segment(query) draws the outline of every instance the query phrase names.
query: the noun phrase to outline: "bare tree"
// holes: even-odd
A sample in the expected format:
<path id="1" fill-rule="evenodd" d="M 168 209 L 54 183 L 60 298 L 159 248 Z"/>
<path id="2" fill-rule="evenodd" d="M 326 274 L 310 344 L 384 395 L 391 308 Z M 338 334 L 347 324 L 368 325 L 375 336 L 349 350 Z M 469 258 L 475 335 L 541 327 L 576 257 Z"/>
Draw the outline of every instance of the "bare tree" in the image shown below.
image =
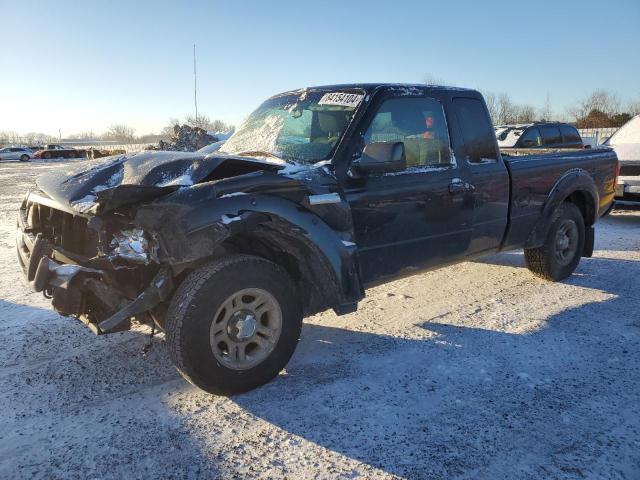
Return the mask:
<path id="1" fill-rule="evenodd" d="M 626 110 L 631 116 L 634 116 L 640 114 L 640 100 L 636 100 L 638 101 L 633 101 L 628 103 Z"/>
<path id="2" fill-rule="evenodd" d="M 210 118 L 205 114 L 201 114 L 197 116 L 197 118 L 193 115 L 186 115 L 184 121 L 188 125 L 192 127 L 196 127 L 201 128 L 205 130 L 209 130 L 211 122 Z"/>
<path id="3" fill-rule="evenodd" d="M 549 91 L 547 91 L 545 101 L 545 103 L 540 113 L 540 119 L 543 121 L 551 121 L 553 114 L 551 103 L 551 100 Z"/>
<path id="4" fill-rule="evenodd" d="M 496 95 L 492 92 L 482 92 L 484 98 L 492 121 L 496 126 L 499 122 L 499 113 Z"/>
<path id="5" fill-rule="evenodd" d="M 516 115 L 514 105 L 509 95 L 503 92 L 504 93 L 500 93 L 497 99 L 497 110 L 498 124 L 503 124 L 514 123 Z"/>
<path id="6" fill-rule="evenodd" d="M 71 140 L 82 140 L 84 141 L 97 139 L 99 137 L 93 131 L 89 131 L 87 132 L 83 132 L 71 134 L 67 136 L 66 135 L 66 139 Z"/>
<path id="7" fill-rule="evenodd" d="M 602 89 L 593 92 L 573 106 L 568 109 L 568 112 L 577 120 L 584 118 L 593 111 L 601 112 L 607 116 L 611 116 L 620 113 L 620 99 L 616 94 Z"/>
<path id="8" fill-rule="evenodd" d="M 533 106 L 525 104 L 526 105 L 519 105 L 514 108 L 514 123 L 530 123 L 535 121 L 536 117 L 536 110 Z"/>
<path id="9" fill-rule="evenodd" d="M 226 123 L 220 120 L 212 120 L 206 115 L 203 114 L 198 116 L 196 120 L 195 116 L 189 115 L 185 116 L 185 123 L 192 127 L 196 127 L 201 128 L 207 131 L 220 132 L 227 132 L 234 129 L 233 125 L 226 124 Z"/>
<path id="10" fill-rule="evenodd" d="M 108 128 L 107 132 L 104 136 L 105 138 L 126 144 L 133 143 L 135 136 L 134 137 L 135 130 L 132 128 L 124 124 L 114 124 Z"/>
<path id="11" fill-rule="evenodd" d="M 180 121 L 177 117 L 170 117 L 166 125 L 161 132 L 161 136 L 167 140 L 171 138 L 174 133 L 174 128 L 175 126 L 179 126 L 181 122 Z"/>
<path id="12" fill-rule="evenodd" d="M 444 83 L 443 79 L 442 78 L 435 75 L 430 74 L 426 74 L 423 80 L 425 84 L 430 85 L 443 85 Z"/>
<path id="13" fill-rule="evenodd" d="M 235 126 L 231 124 L 228 124 L 220 120 L 213 120 L 211 123 L 211 127 L 209 131 L 227 133 L 235 130 Z"/>

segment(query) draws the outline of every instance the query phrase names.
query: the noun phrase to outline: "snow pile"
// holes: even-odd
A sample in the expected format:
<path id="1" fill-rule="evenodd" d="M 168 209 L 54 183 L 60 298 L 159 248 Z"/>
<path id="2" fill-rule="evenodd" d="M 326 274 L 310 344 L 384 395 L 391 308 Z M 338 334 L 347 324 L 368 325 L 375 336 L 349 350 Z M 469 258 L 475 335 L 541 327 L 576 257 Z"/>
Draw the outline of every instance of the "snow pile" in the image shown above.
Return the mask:
<path id="1" fill-rule="evenodd" d="M 185 151 L 192 152 L 222 139 L 213 135 L 198 127 L 192 127 L 188 125 L 176 125 L 174 128 L 174 132 L 170 142 L 160 141 L 159 144 L 159 150 L 172 151 Z"/>
<path id="2" fill-rule="evenodd" d="M 225 132 L 215 131 L 217 132 L 208 131 L 207 134 L 214 137 L 218 139 L 218 141 L 225 141 L 231 137 L 233 135 L 234 131 Z"/>

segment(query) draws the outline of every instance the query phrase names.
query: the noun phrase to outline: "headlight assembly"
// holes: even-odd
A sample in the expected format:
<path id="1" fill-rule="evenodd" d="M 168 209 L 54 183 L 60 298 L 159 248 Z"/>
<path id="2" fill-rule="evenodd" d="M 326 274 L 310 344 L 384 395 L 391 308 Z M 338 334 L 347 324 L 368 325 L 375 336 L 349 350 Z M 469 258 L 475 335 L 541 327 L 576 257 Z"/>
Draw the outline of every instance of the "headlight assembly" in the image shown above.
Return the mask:
<path id="1" fill-rule="evenodd" d="M 149 242 L 143 230 L 139 228 L 134 228 L 126 230 L 122 230 L 116 233 L 110 243 L 112 250 L 112 255 L 135 263 L 148 264 L 152 253 Z"/>

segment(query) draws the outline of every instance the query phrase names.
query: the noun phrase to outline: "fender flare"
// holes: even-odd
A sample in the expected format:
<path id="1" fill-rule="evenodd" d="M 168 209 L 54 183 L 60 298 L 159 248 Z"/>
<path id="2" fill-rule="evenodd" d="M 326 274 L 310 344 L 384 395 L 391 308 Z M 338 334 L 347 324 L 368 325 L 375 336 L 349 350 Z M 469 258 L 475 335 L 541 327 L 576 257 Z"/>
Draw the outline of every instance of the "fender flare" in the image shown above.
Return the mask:
<path id="1" fill-rule="evenodd" d="M 537 248 L 542 246 L 546 239 L 548 231 L 551 225 L 553 214 L 559 205 L 572 195 L 577 193 L 582 197 L 584 204 L 583 214 L 585 218 L 585 225 L 587 229 L 593 225 L 596 221 L 599 202 L 599 197 L 598 190 L 592 177 L 588 172 L 580 168 L 575 168 L 566 172 L 558 180 L 551 189 L 545 201 L 539 218 L 525 243 L 525 248 Z"/>
<path id="2" fill-rule="evenodd" d="M 246 194 L 223 198 L 211 198 L 192 205 L 171 205 L 176 210 L 170 215 L 179 220 L 169 223 L 165 220 L 160 229 L 164 248 L 169 254 L 166 259 L 171 263 L 194 263 L 211 258 L 222 243 L 240 235 L 253 232 L 259 228 L 265 226 L 306 246 L 307 250 L 304 255 L 292 252 L 286 252 L 295 256 L 299 262 L 312 265 L 314 273 L 327 272 L 331 278 L 315 278 L 311 280 L 321 282 L 325 306 L 333 308 L 338 313 L 348 313 L 355 310 L 357 303 L 365 294 L 359 279 L 356 248 L 353 239 L 353 229 L 342 234 L 350 240 L 343 243 L 344 239 L 317 215 L 296 203 L 273 195 Z"/>

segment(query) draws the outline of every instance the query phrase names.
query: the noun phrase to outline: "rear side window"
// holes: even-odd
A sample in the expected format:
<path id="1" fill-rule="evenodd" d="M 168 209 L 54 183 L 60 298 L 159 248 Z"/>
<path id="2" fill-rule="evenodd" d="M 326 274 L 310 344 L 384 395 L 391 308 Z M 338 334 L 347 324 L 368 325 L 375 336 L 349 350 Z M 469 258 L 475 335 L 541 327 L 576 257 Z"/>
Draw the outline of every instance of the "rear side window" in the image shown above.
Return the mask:
<path id="1" fill-rule="evenodd" d="M 497 152 L 496 148 L 495 135 L 492 129 L 488 114 L 482 102 L 478 99 L 466 98 L 453 98 L 453 104 L 462 132 L 467 154 L 467 160 L 471 163 L 476 163 L 493 162 L 497 161 Z"/>
<path id="2" fill-rule="evenodd" d="M 562 143 L 562 139 L 560 131 L 557 126 L 541 126 L 540 129 L 542 135 L 543 145 L 548 146 L 558 145 Z"/>
<path id="3" fill-rule="evenodd" d="M 542 145 L 542 139 L 539 130 L 535 127 L 531 127 L 526 130 L 522 135 L 519 142 L 521 147 L 537 147 Z"/>
<path id="4" fill-rule="evenodd" d="M 567 125 L 561 125 L 560 128 L 565 143 L 582 143 L 581 137 L 578 132 L 574 127 Z"/>

